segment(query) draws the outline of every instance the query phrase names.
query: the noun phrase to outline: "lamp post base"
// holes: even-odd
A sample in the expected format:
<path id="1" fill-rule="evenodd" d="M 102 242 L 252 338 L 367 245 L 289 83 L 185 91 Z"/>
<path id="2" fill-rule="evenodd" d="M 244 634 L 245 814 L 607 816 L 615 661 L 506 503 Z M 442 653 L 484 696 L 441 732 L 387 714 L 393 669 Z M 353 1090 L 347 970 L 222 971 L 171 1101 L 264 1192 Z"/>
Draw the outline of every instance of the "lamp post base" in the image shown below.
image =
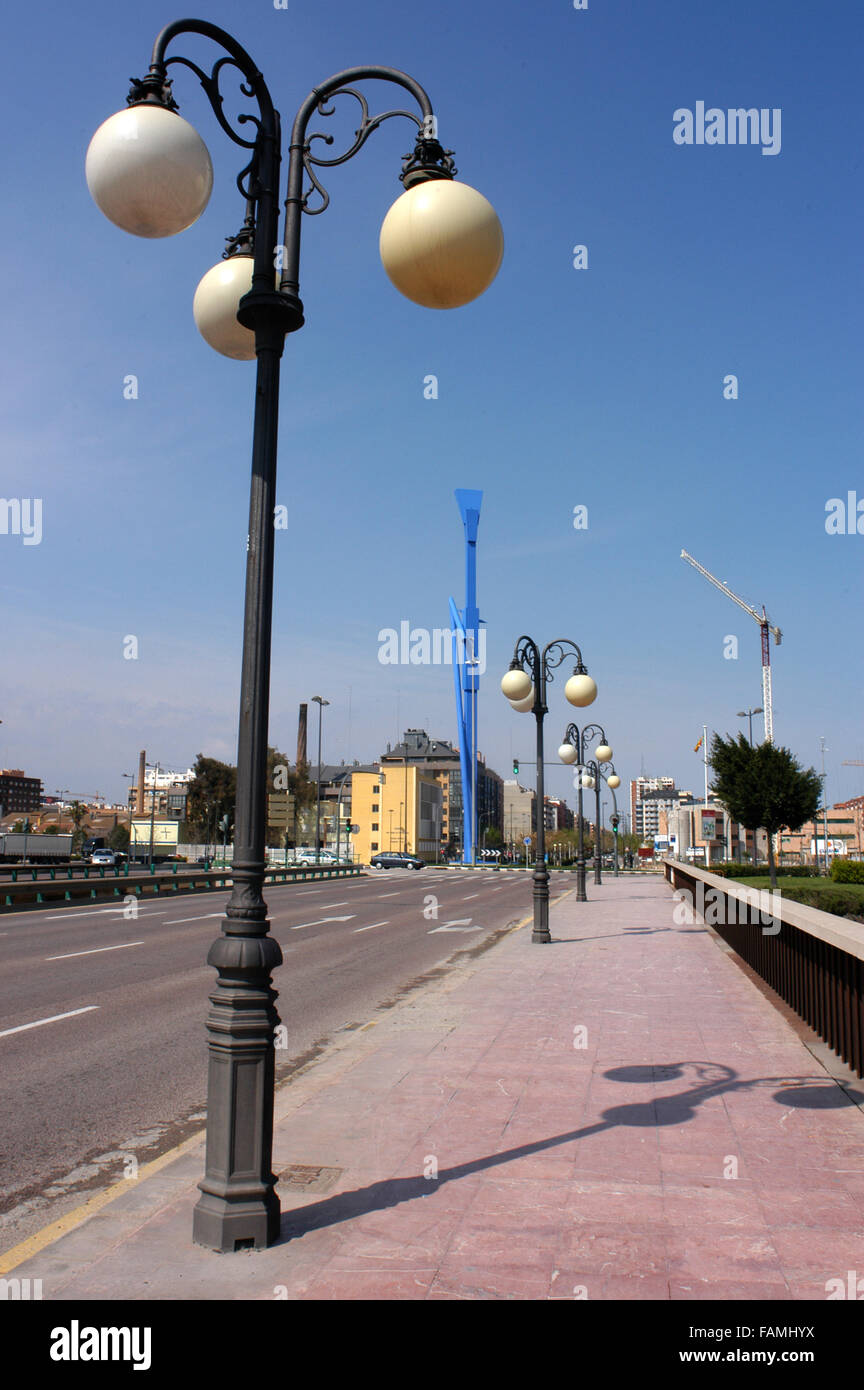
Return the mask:
<path id="1" fill-rule="evenodd" d="M 577 876 L 576 899 L 577 902 L 583 902 L 587 901 L 586 885 L 586 867 L 584 861 L 579 860 L 577 864 L 576 872 Z"/>
<path id="2" fill-rule="evenodd" d="M 279 944 L 267 935 L 224 935 L 214 941 L 207 960 L 219 972 L 207 1019 L 209 1056 L 206 1169 L 193 1217 L 193 1242 L 220 1252 L 266 1248 L 279 1237 L 280 1205 L 271 1165 L 275 1076 L 274 1034 L 279 1022 L 270 973 L 283 961 Z M 229 904 L 225 926 L 234 930 L 241 924 L 233 913 L 244 911 Z M 242 898 L 244 867 L 241 863 L 235 871 L 234 893 Z"/>
<path id="3" fill-rule="evenodd" d="M 552 940 L 549 929 L 549 887 L 548 872 L 544 864 L 540 867 L 535 869 L 533 876 L 534 885 L 533 890 L 534 919 L 532 934 L 532 943 L 543 944 L 549 944 Z"/>
<path id="4" fill-rule="evenodd" d="M 222 1197 L 204 1190 L 193 1212 L 193 1241 L 197 1244 L 221 1253 L 233 1253 L 242 1249 L 264 1249 L 275 1243 L 280 1231 L 281 1210 L 278 1195 L 271 1189 L 261 1197 L 255 1197 L 248 1201 L 238 1200 L 236 1195 Z"/>

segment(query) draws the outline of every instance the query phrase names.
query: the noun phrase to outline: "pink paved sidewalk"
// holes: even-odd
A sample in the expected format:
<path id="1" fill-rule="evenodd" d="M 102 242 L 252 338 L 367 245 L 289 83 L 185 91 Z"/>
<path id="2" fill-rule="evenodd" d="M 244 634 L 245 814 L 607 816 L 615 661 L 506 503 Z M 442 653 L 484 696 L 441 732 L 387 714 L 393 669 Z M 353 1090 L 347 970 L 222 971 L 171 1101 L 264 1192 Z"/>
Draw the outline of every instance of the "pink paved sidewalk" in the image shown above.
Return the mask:
<path id="1" fill-rule="evenodd" d="M 274 1171 L 298 1165 L 319 1175 L 314 1191 L 281 1186 L 284 1240 L 269 1251 L 220 1256 L 191 1245 L 190 1230 L 203 1150 L 194 1148 L 14 1271 L 43 1281 L 44 1299 L 496 1299 L 826 1299 L 826 1283 L 864 1269 L 864 1114 L 820 1065 L 793 1028 L 704 927 L 675 924 L 671 892 L 659 878 L 627 877 L 589 886 L 589 904 L 578 904 L 572 892 L 552 908 L 553 945 L 536 946 L 524 927 L 357 1032 L 278 1095 Z"/>

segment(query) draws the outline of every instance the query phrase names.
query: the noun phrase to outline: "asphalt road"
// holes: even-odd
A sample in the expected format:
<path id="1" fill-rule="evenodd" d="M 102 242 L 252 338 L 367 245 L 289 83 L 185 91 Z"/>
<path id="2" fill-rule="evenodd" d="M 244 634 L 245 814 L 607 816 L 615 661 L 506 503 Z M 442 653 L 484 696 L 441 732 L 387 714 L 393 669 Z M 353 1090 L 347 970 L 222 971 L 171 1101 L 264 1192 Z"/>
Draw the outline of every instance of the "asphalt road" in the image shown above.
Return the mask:
<path id="1" fill-rule="evenodd" d="M 122 907 L 88 905 L 0 916 L 0 1252 L 123 1175 L 124 1165 L 151 1159 L 202 1126 L 206 1099 L 207 1054 L 204 1021 L 215 972 L 204 963 L 227 897 L 221 891 L 137 904 L 137 916 L 126 918 Z M 277 1051 L 277 1078 L 284 1081 L 341 1030 L 360 1026 L 460 950 L 487 941 L 531 911 L 531 875 L 489 871 L 392 870 L 357 879 L 270 886 L 266 891 L 272 930 L 286 958 L 274 977 L 280 1017 L 287 1029 L 288 1047 Z M 572 885 L 572 876 L 552 871 L 552 897 Z"/>

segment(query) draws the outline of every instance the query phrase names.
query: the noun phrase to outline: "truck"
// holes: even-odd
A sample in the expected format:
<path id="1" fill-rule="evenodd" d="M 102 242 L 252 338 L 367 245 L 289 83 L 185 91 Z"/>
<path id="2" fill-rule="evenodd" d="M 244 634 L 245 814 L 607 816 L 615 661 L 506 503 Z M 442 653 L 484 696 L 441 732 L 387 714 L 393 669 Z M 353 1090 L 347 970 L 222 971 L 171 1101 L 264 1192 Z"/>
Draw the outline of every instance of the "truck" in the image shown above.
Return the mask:
<path id="1" fill-rule="evenodd" d="M 72 834 L 45 835 L 32 832 L 0 832 L 0 862 L 27 862 L 66 861 L 70 858 L 73 838 Z"/>

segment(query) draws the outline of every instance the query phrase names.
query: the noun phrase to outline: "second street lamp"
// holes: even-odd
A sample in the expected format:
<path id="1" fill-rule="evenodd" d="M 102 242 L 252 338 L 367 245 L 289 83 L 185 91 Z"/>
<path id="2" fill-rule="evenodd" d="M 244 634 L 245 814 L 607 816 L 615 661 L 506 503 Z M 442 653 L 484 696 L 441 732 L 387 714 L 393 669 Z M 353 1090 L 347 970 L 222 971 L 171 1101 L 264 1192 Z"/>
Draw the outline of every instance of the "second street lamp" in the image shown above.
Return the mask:
<path id="1" fill-rule="evenodd" d="M 546 699 L 547 684 L 553 680 L 552 671 L 561 665 L 572 652 L 576 654 L 576 665 L 564 688 L 565 697 L 572 705 L 586 707 L 596 699 L 597 686 L 585 667 L 579 647 L 570 639 L 559 639 L 550 643 L 541 651 L 531 637 L 523 636 L 518 639 L 509 670 L 501 680 L 501 690 L 517 712 L 534 712 L 536 723 L 536 764 L 537 768 L 535 858 L 533 878 L 533 897 L 534 915 L 532 942 L 546 944 L 551 942 L 549 927 L 549 877 L 545 853 L 545 822 L 543 720 L 547 712 Z"/>
<path id="2" fill-rule="evenodd" d="M 196 294 L 195 319 L 204 338 L 228 358 L 257 358 L 238 744 L 233 885 L 220 935 L 207 958 L 218 974 L 208 1019 L 209 1054 L 206 1171 L 194 1215 L 193 1236 L 197 1243 L 225 1252 L 271 1245 L 279 1235 L 280 1210 L 272 1159 L 276 1010 L 271 971 L 283 962 L 279 945 L 268 933 L 267 906 L 262 893 L 266 865 L 267 755 L 271 647 L 279 376 L 285 337 L 305 323 L 299 276 L 302 215 L 322 212 L 330 202 L 319 172 L 353 158 L 383 121 L 397 116 L 415 122 L 418 137 L 400 175 L 404 190 L 385 220 L 379 247 L 385 271 L 400 292 L 417 303 L 436 308 L 463 306 L 484 292 L 496 275 L 504 252 L 500 223 L 485 197 L 455 181 L 452 153 L 440 146 L 431 98 L 413 78 L 391 67 L 368 66 L 346 69 L 311 90 L 297 112 L 291 133 L 284 233 L 278 241 L 282 123 L 262 74 L 246 50 L 226 31 L 204 20 L 184 19 L 166 25 L 155 41 L 148 74 L 132 84 L 125 109 L 100 125 L 87 152 L 86 175 L 94 200 L 109 219 L 128 232 L 147 238 L 170 236 L 190 226 L 206 207 L 213 181 L 212 161 L 198 133 L 178 115 L 167 70 L 178 63 L 197 75 L 223 132 L 244 151 L 245 164 L 236 181 L 245 204 L 245 216 L 220 265 L 204 276 Z M 307 130 L 313 115 L 333 116 L 332 98 L 346 95 L 359 102 L 360 120 L 350 149 L 328 160 L 313 153 L 313 140 L 331 144 L 333 136 Z M 370 116 L 366 98 L 353 84 L 375 79 L 395 85 L 411 96 L 420 112 L 397 109 Z M 214 41 L 222 51 L 209 72 L 167 49 L 183 33 Z M 258 109 L 231 118 L 223 105 L 222 75 L 232 70 L 241 77 L 240 90 Z"/>
<path id="3" fill-rule="evenodd" d="M 568 724 L 557 755 L 565 765 L 575 765 L 577 794 L 577 876 L 576 901 L 586 901 L 586 869 L 584 853 L 583 805 L 582 790 L 594 787 L 594 780 L 588 771 L 587 758 L 588 746 L 597 738 L 601 739 L 594 753 L 598 763 L 610 762 L 614 755 L 601 725 L 586 725 L 581 731 L 575 724 Z M 599 862 L 596 851 L 596 842 L 598 838 L 595 832 L 595 882 L 599 882 Z M 598 793 L 598 818 L 599 822 L 599 797 Z"/>

